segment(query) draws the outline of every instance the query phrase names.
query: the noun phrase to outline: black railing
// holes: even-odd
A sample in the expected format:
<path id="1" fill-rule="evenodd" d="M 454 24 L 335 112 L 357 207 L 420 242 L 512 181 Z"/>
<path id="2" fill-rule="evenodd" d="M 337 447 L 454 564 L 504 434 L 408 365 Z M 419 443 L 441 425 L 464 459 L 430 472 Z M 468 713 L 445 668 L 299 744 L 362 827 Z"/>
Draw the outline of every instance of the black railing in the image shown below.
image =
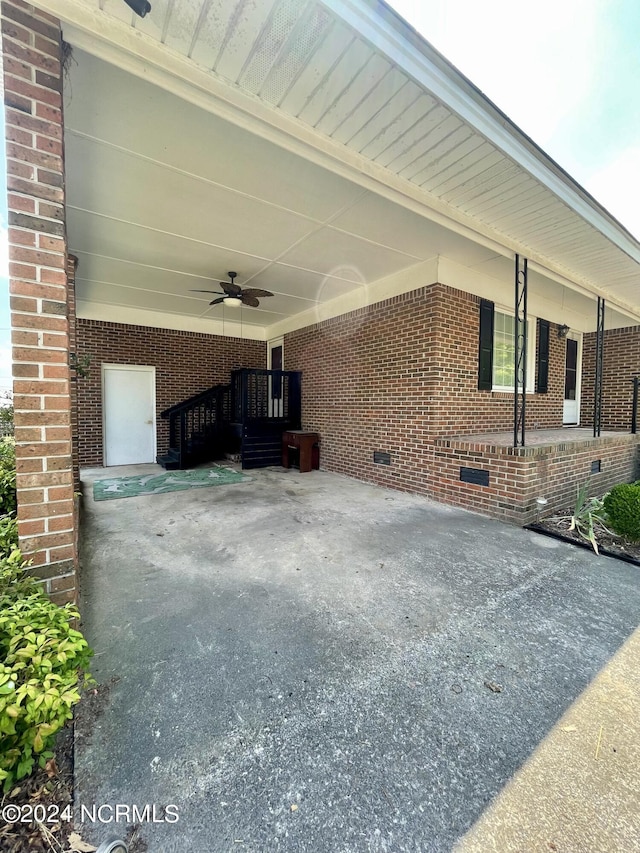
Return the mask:
<path id="1" fill-rule="evenodd" d="M 225 425 L 229 421 L 230 409 L 230 386 L 217 385 L 163 411 L 161 417 L 169 419 L 169 453 L 158 460 L 167 467 L 184 468 L 215 458 L 224 453 Z"/>
<path id="2" fill-rule="evenodd" d="M 632 406 L 631 423 L 631 434 L 637 434 L 638 405 L 640 380 L 640 375 L 635 375 L 632 380 L 633 384 Z"/>
<path id="3" fill-rule="evenodd" d="M 280 371 L 257 369 L 243 369 L 232 372 L 232 413 L 234 422 L 245 424 L 250 421 L 280 421 L 298 426 L 289 428 L 299 428 L 301 413 L 301 373 L 296 371 Z"/>
<path id="4" fill-rule="evenodd" d="M 280 464 L 282 432 L 301 427 L 301 376 L 299 372 L 256 369 L 242 369 L 232 372 L 230 385 L 211 388 L 165 410 L 160 415 L 169 419 L 169 452 L 157 459 L 166 468 L 185 468 L 222 457 L 227 453 L 240 454 L 243 468 Z"/>

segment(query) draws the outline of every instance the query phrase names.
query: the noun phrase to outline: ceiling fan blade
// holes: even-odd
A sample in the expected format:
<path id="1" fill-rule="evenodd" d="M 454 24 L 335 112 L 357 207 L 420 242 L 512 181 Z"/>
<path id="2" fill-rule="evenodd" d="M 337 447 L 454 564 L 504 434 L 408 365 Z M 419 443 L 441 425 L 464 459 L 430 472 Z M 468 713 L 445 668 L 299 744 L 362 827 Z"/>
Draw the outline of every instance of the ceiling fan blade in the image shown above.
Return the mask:
<path id="1" fill-rule="evenodd" d="M 223 295 L 219 293 L 221 292 L 216 291 L 206 290 L 197 290 L 193 289 L 188 292 L 196 292 L 213 294 L 218 295 Z"/>
<path id="2" fill-rule="evenodd" d="M 221 297 L 210 302 L 209 305 L 211 306 L 224 302 L 225 296 L 221 296 Z"/>
<path id="3" fill-rule="evenodd" d="M 241 297 L 243 304 L 251 307 L 259 307 L 259 301 L 256 297 L 249 295 L 245 291 Z"/>
<path id="4" fill-rule="evenodd" d="M 271 292 L 266 290 L 255 288 L 245 288 L 243 291 L 243 295 L 254 297 L 269 297 L 275 295 Z"/>
<path id="5" fill-rule="evenodd" d="M 234 283 L 230 282 L 220 282 L 220 286 L 227 295 L 232 296 L 239 296 L 241 292 L 242 288 Z"/>

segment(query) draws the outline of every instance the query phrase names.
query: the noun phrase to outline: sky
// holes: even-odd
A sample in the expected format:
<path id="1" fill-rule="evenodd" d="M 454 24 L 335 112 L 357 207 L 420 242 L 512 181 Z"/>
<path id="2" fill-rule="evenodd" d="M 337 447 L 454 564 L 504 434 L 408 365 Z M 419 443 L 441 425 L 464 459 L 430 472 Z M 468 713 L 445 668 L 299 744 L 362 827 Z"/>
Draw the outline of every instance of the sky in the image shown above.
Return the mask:
<path id="1" fill-rule="evenodd" d="M 633 234 L 640 240 L 640 0 L 445 0 L 389 0 L 395 9 Z M 6 276 L 6 212 L 0 209 L 0 277 L 5 281 L 4 299 L 0 299 L 0 392 L 11 387 L 7 281 Z M 6 198 L 4 171 L 0 169 L 0 199 Z"/>
<path id="2" fill-rule="evenodd" d="M 388 0 L 394 9 L 466 76 L 639 240 L 640 237 L 640 0 L 463 0 Z"/>

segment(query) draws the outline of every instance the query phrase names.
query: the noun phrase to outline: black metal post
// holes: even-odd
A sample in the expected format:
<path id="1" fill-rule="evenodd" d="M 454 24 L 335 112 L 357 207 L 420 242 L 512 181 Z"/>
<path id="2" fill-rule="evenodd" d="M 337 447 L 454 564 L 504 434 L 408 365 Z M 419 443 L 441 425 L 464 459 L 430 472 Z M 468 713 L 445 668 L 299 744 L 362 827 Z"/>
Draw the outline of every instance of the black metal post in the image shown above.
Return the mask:
<path id="1" fill-rule="evenodd" d="M 631 420 L 631 434 L 637 434 L 637 426 L 638 404 L 640 381 L 640 376 L 636 375 L 632 378 L 633 386 L 632 413 Z"/>
<path id="2" fill-rule="evenodd" d="M 526 258 L 521 259 L 519 254 L 515 255 L 515 300 L 514 323 L 514 433 L 513 447 L 525 446 L 526 385 L 527 379 L 527 303 L 528 277 L 527 273 L 528 263 Z"/>
<path id="3" fill-rule="evenodd" d="M 605 301 L 603 297 L 598 297 L 597 308 L 597 318 L 595 360 L 594 401 L 593 436 L 598 438 L 601 434 L 602 406 L 603 353 L 604 345 L 604 333 Z"/>

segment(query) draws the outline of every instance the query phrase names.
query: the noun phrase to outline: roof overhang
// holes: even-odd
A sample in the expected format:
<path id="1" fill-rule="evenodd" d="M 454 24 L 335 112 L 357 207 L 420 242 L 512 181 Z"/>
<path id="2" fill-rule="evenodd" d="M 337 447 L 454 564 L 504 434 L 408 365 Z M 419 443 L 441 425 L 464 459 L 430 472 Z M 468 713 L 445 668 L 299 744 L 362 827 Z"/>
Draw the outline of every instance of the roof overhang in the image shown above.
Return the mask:
<path id="1" fill-rule="evenodd" d="M 439 273 L 438 258 L 452 261 L 446 269 L 470 269 L 481 290 L 493 281 L 510 288 L 513 253 L 528 257 L 533 274 L 550 294 L 556 284 L 556 307 L 572 304 L 584 330 L 592 324 L 588 302 L 598 295 L 606 298 L 613 326 L 640 322 L 640 243 L 384 3 L 353 0 L 240 2 L 235 4 L 156 0 L 152 14 L 140 20 L 119 0 L 39 0 L 36 5 L 62 19 L 64 35 L 87 68 L 70 69 L 71 101 L 66 104 L 70 248 L 81 256 L 79 304 L 86 315 L 114 319 L 124 307 L 136 323 L 166 312 L 179 327 L 212 329 L 212 314 L 203 300 L 186 312 L 168 298 L 186 292 L 185 284 L 223 277 L 232 262 L 247 260 L 244 281 L 276 291 L 281 276 L 280 306 L 244 318 L 256 337 L 265 337 L 389 293 L 430 283 L 427 276 Z M 114 210 L 124 197 L 107 198 L 118 179 L 100 183 L 96 173 L 107 166 L 140 182 L 136 193 L 149 191 L 149 163 L 184 181 L 195 179 L 211 188 L 209 213 L 212 232 L 223 225 L 225 213 L 214 205 L 223 190 L 248 202 L 238 214 L 246 226 L 245 241 L 196 239 L 198 263 L 173 265 L 168 256 L 152 275 L 177 274 L 173 295 L 169 279 L 158 292 L 143 286 L 133 299 L 135 276 L 122 265 L 155 266 L 116 252 L 115 242 L 126 238 L 125 223 L 141 239 L 161 240 L 165 230 L 144 210 L 132 222 Z M 163 154 L 151 144 L 164 122 L 170 126 L 179 102 L 185 102 L 183 134 L 229 132 L 241 158 L 255 156 L 277 179 L 255 191 L 237 178 L 207 172 L 184 143 Z M 306 207 L 277 184 L 289 168 L 281 158 L 286 151 L 293 170 L 317 195 Z M 154 89 L 153 115 L 136 115 L 122 90 L 123 72 L 139 80 L 130 84 L 144 103 Z M 177 204 L 175 236 L 195 244 L 187 213 Z M 83 251 L 100 277 L 88 280 L 83 299 Z M 248 245 L 260 222 L 273 246 Z M 106 234 L 111 241 L 110 264 L 97 262 Z M 91 114 L 91 98 L 101 97 L 107 121 Z M 318 198 L 323 182 L 334 188 L 335 204 Z M 126 120 L 138 130 L 127 134 L 116 114 L 128 108 Z M 160 310 L 146 292 L 166 295 L 168 307 Z M 127 287 L 128 300 L 111 297 L 117 288 Z M 103 187 L 91 195 L 81 190 L 87 182 Z M 368 250 L 380 262 L 368 265 L 361 260 Z M 274 216 L 267 228 L 264 204 Z"/>

